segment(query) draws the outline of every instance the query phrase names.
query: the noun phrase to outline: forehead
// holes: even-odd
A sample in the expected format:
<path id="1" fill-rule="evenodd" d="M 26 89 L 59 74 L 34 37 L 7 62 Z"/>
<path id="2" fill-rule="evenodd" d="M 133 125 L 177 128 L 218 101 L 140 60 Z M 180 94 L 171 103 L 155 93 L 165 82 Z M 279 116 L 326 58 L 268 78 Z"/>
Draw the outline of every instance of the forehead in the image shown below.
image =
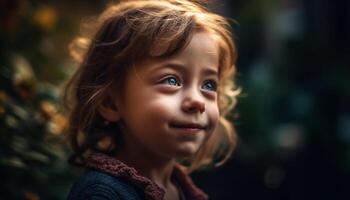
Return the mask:
<path id="1" fill-rule="evenodd" d="M 201 59 L 196 61 L 201 61 L 213 63 L 218 63 L 219 51 L 219 47 L 215 37 L 211 34 L 207 32 L 198 32 L 193 35 L 187 47 L 177 55 L 174 56 L 182 57 L 186 57 L 191 58 L 194 56 Z"/>
<path id="2" fill-rule="evenodd" d="M 147 66 L 154 65 L 156 63 L 160 64 L 169 62 L 173 62 L 181 64 L 186 66 L 191 65 L 197 65 L 212 68 L 218 70 L 219 62 L 219 44 L 214 34 L 209 33 L 204 31 L 202 32 L 198 32 L 194 33 L 186 47 L 184 49 L 169 57 L 163 58 L 149 58 L 142 62 L 141 66 L 143 66 L 141 70 L 147 70 Z"/>

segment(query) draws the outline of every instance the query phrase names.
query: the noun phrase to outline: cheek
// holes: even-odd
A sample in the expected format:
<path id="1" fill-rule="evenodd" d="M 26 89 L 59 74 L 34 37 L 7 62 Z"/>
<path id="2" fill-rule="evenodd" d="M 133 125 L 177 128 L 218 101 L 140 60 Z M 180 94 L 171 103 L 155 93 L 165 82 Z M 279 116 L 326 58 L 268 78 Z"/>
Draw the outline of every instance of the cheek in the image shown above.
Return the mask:
<path id="1" fill-rule="evenodd" d="M 170 119 L 176 112 L 177 114 L 177 105 L 178 101 L 175 99 L 177 98 L 164 96 L 162 97 L 156 97 L 151 100 L 147 101 L 147 105 L 145 104 L 144 108 L 143 106 L 144 111 L 148 118 L 152 119 L 156 119 L 158 121 L 165 121 Z"/>
<path id="2" fill-rule="evenodd" d="M 217 126 L 219 119 L 220 115 L 219 113 L 219 109 L 216 103 L 211 103 L 211 105 L 210 103 L 208 107 L 207 105 L 207 109 L 208 117 L 213 129 Z"/>
<path id="3" fill-rule="evenodd" d="M 125 115 L 131 115 L 130 110 L 133 111 L 132 115 L 133 123 L 141 123 L 148 126 L 154 126 L 159 123 L 166 121 L 172 118 L 172 117 L 176 111 L 178 101 L 177 101 L 175 97 L 160 95 L 152 93 L 153 94 L 141 95 L 137 97 L 135 96 L 133 100 L 129 101 L 128 106 L 130 107 L 127 109 L 130 112 Z"/>

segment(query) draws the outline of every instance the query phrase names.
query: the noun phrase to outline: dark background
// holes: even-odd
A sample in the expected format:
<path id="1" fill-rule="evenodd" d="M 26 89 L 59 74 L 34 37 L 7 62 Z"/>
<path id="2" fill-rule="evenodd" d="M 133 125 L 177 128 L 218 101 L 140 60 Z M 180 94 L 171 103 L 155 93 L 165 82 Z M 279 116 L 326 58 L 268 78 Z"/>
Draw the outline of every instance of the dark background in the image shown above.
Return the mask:
<path id="1" fill-rule="evenodd" d="M 217 0 L 212 4 L 213 9 L 222 14 L 235 20 L 232 24 L 239 54 L 237 66 L 238 71 L 237 82 L 242 89 L 236 109 L 229 116 L 238 131 L 239 139 L 237 150 L 228 163 L 221 167 L 210 171 L 200 171 L 193 174 L 194 181 L 209 194 L 212 199 L 283 199 L 287 200 L 320 199 L 350 199 L 350 22 L 350 1 L 342 0 L 242 0 L 222 1 Z M 69 58 L 67 47 L 69 43 L 78 33 L 81 20 L 101 12 L 108 1 L 65 1 L 6 0 L 0 2 L 0 199 L 64 199 L 77 173 L 76 169 L 69 167 L 65 160 L 69 151 L 64 133 L 66 120 L 60 111 L 59 90 L 62 84 L 76 67 L 75 63 Z"/>
<path id="2" fill-rule="evenodd" d="M 238 47 L 238 83 L 243 89 L 236 112 L 237 117 L 234 121 L 240 139 L 237 151 L 227 165 L 212 172 L 198 173 L 194 176 L 196 181 L 215 199 L 346 199 L 350 198 L 350 181 L 349 177 L 350 167 L 350 14 L 350 1 L 305 0 L 257 1 L 227 1 L 227 7 L 220 8 L 230 17 L 238 21 L 238 25 L 234 25 Z"/>

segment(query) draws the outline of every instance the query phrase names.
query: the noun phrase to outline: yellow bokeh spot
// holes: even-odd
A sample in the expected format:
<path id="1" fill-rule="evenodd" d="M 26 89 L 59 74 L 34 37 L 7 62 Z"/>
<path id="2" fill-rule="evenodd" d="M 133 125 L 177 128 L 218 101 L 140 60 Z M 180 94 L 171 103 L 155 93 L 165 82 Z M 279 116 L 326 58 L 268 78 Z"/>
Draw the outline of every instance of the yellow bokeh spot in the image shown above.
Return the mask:
<path id="1" fill-rule="evenodd" d="M 34 12 L 33 19 L 36 24 L 42 29 L 46 31 L 50 30 L 54 28 L 57 22 L 58 16 L 57 17 L 57 12 L 55 8 L 51 6 L 46 5 L 40 7 Z"/>

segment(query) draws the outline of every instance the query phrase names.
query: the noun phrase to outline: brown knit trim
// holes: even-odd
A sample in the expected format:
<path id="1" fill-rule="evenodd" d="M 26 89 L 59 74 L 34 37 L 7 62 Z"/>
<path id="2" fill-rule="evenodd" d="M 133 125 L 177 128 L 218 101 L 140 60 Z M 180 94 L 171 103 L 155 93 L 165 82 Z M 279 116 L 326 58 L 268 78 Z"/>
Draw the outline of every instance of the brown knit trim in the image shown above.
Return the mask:
<path id="1" fill-rule="evenodd" d="M 155 183 L 149 179 L 143 176 L 139 175 L 137 171 L 133 168 L 126 165 L 120 161 L 114 158 L 101 153 L 96 153 L 92 153 L 87 157 L 86 162 L 87 167 L 93 168 L 109 174 L 114 176 L 123 178 L 129 181 L 139 188 L 140 190 L 144 191 L 145 197 L 148 200 L 162 200 L 166 192 Z"/>
<path id="2" fill-rule="evenodd" d="M 124 179 L 129 181 L 141 190 L 144 191 L 145 197 L 148 200 L 163 200 L 165 193 L 165 191 L 154 182 L 148 178 L 141 175 L 137 172 L 135 168 L 128 166 L 115 158 L 106 155 L 101 153 L 93 152 L 86 159 L 86 163 L 87 167 L 93 168 L 109 174 L 113 176 L 124 178 Z M 174 178 L 177 180 L 187 199 L 192 200 L 207 200 L 208 197 L 203 191 L 196 187 L 190 177 L 182 170 L 180 165 L 175 165 L 173 173 Z"/>
<path id="3" fill-rule="evenodd" d="M 182 166 L 175 165 L 175 167 L 173 173 L 173 174 L 176 178 L 185 194 L 186 198 L 186 199 L 195 200 L 206 200 L 208 199 L 208 195 L 205 193 L 194 184 L 190 176 L 187 175 L 181 167 Z"/>

